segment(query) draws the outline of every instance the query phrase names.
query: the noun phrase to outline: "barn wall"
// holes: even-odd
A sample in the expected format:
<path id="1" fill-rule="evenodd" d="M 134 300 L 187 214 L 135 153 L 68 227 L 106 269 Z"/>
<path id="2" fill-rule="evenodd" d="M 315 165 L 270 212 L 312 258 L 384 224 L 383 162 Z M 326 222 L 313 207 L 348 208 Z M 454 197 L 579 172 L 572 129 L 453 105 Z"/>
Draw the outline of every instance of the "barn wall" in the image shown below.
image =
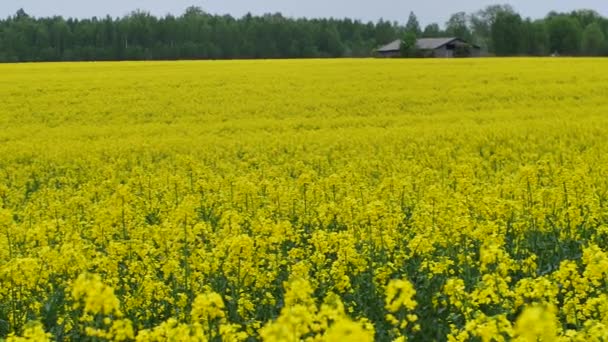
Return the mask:
<path id="1" fill-rule="evenodd" d="M 380 57 L 389 58 L 400 57 L 401 55 L 400 51 L 390 51 L 386 52 L 377 52 L 377 56 Z"/>
<path id="2" fill-rule="evenodd" d="M 438 58 L 452 58 L 453 56 L 453 50 L 448 50 L 446 45 L 442 46 L 442 47 L 435 49 L 433 55 Z"/>

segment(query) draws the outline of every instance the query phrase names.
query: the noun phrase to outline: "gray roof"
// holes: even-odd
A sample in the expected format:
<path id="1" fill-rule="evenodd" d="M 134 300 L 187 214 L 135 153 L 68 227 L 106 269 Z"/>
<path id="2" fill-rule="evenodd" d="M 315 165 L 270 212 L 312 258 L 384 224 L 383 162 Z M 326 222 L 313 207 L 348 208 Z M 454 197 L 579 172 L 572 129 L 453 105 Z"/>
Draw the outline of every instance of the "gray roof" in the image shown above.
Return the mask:
<path id="1" fill-rule="evenodd" d="M 453 41 L 458 39 L 459 38 L 452 37 L 449 37 L 445 38 L 422 38 L 417 40 L 416 44 L 416 48 L 422 50 L 433 50 L 441 47 Z"/>
<path id="2" fill-rule="evenodd" d="M 433 50 L 439 48 L 456 40 L 459 40 L 459 38 L 453 37 L 447 37 L 445 38 L 423 38 L 417 39 L 416 48 L 420 50 Z M 388 52 L 399 51 L 401 46 L 402 40 L 396 40 L 388 44 L 377 49 L 377 52 Z"/>
<path id="3" fill-rule="evenodd" d="M 388 44 L 377 49 L 378 52 L 387 52 L 398 51 L 400 50 L 402 41 L 400 40 L 396 40 Z"/>

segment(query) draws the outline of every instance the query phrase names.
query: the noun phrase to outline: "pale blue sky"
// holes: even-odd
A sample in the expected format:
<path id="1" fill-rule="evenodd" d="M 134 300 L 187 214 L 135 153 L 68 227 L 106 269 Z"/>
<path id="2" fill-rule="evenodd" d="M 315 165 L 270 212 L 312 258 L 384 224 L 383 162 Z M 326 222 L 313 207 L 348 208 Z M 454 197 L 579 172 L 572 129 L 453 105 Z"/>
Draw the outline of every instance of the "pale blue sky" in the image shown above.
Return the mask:
<path id="1" fill-rule="evenodd" d="M 575 9 L 593 9 L 608 17 L 608 0 L 509 0 L 505 1 L 469 0 L 372 0 L 238 0 L 90 0 L 0 0 L 0 17 L 4 18 L 15 13 L 20 8 L 24 8 L 28 13 L 37 16 L 61 15 L 75 17 L 102 17 L 108 14 L 115 17 L 124 15 L 135 9 L 142 9 L 157 15 L 180 14 L 190 5 L 200 6 L 208 12 L 223 14 L 228 13 L 238 17 L 248 12 L 256 14 L 280 12 L 286 15 L 294 17 L 347 17 L 364 20 L 377 20 L 381 18 L 402 22 L 406 21 L 409 11 L 413 10 L 418 16 L 421 23 L 437 22 L 443 24 L 451 14 L 459 11 L 472 12 L 491 4 L 508 3 L 515 7 L 522 15 L 537 18 L 544 17 L 550 10 L 567 11 Z"/>

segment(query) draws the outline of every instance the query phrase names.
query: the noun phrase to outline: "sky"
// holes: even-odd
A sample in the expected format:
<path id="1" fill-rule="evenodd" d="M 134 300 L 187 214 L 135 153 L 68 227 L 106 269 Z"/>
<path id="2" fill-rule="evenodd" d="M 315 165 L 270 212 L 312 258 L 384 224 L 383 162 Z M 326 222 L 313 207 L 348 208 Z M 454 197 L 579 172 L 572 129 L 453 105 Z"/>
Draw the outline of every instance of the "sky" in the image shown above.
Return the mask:
<path id="1" fill-rule="evenodd" d="M 109 14 L 114 17 L 125 15 L 136 9 L 144 10 L 159 16 L 170 14 L 180 15 L 189 6 L 199 6 L 208 12 L 218 14 L 229 14 L 239 17 L 249 12 L 259 14 L 280 12 L 289 17 L 331 17 L 342 18 L 346 17 L 366 21 L 376 21 L 381 18 L 392 21 L 405 22 L 410 11 L 414 11 L 423 25 L 434 22 L 444 24 L 451 14 L 462 11 L 472 13 L 488 5 L 499 3 L 510 3 L 523 17 L 542 18 L 551 10 L 562 11 L 570 11 L 576 9 L 592 9 L 608 17 L 608 0 L 489 0 L 372 0 L 205 0 L 52 0 L 0 0 L 0 18 L 4 18 L 15 13 L 20 8 L 24 8 L 27 13 L 36 17 L 58 15 L 69 17 L 86 18 L 95 16 L 103 17 Z"/>

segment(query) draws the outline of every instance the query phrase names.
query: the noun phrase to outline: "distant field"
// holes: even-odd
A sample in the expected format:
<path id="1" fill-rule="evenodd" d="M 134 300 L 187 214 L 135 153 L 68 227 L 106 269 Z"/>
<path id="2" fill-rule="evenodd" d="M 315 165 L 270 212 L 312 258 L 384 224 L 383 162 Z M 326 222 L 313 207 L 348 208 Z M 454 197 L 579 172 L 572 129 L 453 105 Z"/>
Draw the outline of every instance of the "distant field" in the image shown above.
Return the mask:
<path id="1" fill-rule="evenodd" d="M 72 63 L 0 65 L 0 339 L 21 336 L 70 340 L 348 341 L 511 340 L 608 340 L 608 59 L 369 60 Z"/>

